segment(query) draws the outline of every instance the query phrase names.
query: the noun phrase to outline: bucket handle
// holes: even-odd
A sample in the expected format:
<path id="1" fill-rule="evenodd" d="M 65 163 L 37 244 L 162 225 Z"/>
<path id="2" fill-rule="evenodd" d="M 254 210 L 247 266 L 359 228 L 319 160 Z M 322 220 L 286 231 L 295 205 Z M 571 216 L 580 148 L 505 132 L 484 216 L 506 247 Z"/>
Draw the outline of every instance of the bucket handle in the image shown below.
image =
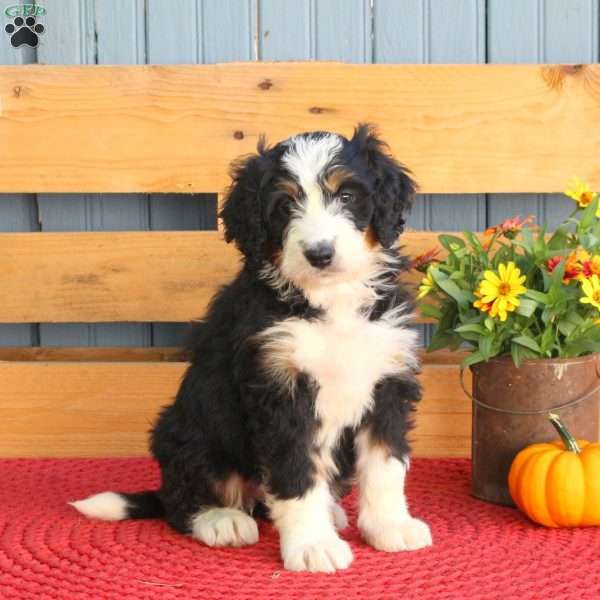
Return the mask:
<path id="1" fill-rule="evenodd" d="M 586 400 L 595 394 L 600 391 L 600 374 L 598 362 L 596 360 L 596 374 L 599 379 L 598 383 L 592 384 L 591 388 L 575 399 L 559 405 L 550 408 L 531 410 L 514 410 L 493 406 L 481 401 L 476 398 L 466 389 L 464 381 L 464 368 L 460 368 L 460 383 L 464 393 L 473 403 L 482 408 L 497 412 L 514 415 L 535 415 L 546 414 L 549 412 L 554 412 L 570 408 Z"/>

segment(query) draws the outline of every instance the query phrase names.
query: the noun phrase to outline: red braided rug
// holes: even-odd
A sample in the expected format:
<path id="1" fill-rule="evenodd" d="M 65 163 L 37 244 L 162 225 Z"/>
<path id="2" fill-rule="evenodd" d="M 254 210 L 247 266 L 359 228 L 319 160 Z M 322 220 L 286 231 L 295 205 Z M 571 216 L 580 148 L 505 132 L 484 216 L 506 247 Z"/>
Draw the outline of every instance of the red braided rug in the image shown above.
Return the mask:
<path id="1" fill-rule="evenodd" d="M 147 459 L 113 460 L 0 460 L 2 487 L 0 491 L 0 598 L 4 600 L 155 599 L 250 600 L 285 599 L 446 599 L 600 599 L 600 528 L 551 530 L 533 525 L 513 509 L 486 504 L 469 497 L 469 462 L 465 460 L 414 460 L 409 476 L 408 494 L 413 513 L 427 520 L 433 531 L 435 547 L 417 552 L 392 554 L 379 553 L 364 545 L 353 525 L 342 534 L 352 545 L 356 560 L 348 570 L 332 575 L 298 574 L 281 570 L 277 538 L 270 524 L 260 524 L 261 541 L 255 546 L 241 549 L 210 549 L 167 528 L 160 520 L 112 523 L 85 520 L 65 502 L 108 489 L 133 490 L 157 486 L 157 468 Z M 345 502 L 352 522 L 355 518 L 353 497 Z"/>

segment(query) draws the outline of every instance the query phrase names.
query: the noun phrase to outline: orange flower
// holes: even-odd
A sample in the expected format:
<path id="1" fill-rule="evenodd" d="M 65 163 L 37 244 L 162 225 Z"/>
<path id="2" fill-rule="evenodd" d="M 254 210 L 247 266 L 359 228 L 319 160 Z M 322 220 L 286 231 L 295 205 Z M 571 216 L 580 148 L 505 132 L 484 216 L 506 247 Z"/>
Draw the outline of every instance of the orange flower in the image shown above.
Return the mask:
<path id="1" fill-rule="evenodd" d="M 600 276 L 600 255 L 594 255 L 589 262 L 589 267 L 591 274 L 595 274 Z"/>
<path id="2" fill-rule="evenodd" d="M 434 248 L 414 258 L 411 264 L 411 268 L 421 272 L 425 273 L 430 264 L 434 262 L 439 262 L 439 259 L 437 257 L 440 252 L 440 248 Z"/>
<path id="3" fill-rule="evenodd" d="M 482 293 L 476 290 L 473 294 L 479 299 L 474 301 L 473 306 L 478 309 L 482 312 L 489 312 L 491 308 L 493 303 L 485 303 L 480 300 L 483 296 L 483 294 Z"/>
<path id="4" fill-rule="evenodd" d="M 563 278 L 563 283 L 568 284 L 574 280 L 583 281 L 594 273 L 591 269 L 596 268 L 600 270 L 600 256 L 594 264 L 594 259 L 584 248 L 578 248 L 567 257 L 565 267 Z M 563 257 L 554 257 L 547 261 L 548 272 L 552 272 L 561 261 Z"/>

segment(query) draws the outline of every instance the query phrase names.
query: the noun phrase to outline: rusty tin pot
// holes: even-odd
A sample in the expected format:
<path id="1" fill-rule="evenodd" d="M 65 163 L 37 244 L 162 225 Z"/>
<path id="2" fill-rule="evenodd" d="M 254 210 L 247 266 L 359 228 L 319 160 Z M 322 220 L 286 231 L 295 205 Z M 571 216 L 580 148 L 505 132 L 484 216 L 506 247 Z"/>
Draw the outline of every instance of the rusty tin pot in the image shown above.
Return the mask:
<path id="1" fill-rule="evenodd" d="M 598 440 L 598 412 L 600 393 L 600 353 L 576 358 L 526 360 L 518 369 L 510 357 L 501 357 L 473 365 L 473 395 L 468 394 L 473 401 L 472 440 L 472 492 L 475 497 L 494 503 L 514 506 L 508 490 L 507 480 L 509 469 L 516 454 L 530 444 L 552 440 L 557 438 L 547 420 L 548 412 L 557 412 L 570 430 L 579 439 Z"/>

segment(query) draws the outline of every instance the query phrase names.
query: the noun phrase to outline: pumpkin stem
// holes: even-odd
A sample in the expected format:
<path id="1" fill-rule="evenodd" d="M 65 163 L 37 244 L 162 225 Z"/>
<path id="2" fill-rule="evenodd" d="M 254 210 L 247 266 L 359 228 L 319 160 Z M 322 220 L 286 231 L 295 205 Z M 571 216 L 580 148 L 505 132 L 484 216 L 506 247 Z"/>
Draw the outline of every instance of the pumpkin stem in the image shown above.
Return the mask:
<path id="1" fill-rule="evenodd" d="M 557 431 L 567 450 L 579 454 L 581 450 L 577 443 L 575 439 L 563 423 L 558 415 L 553 413 L 549 413 L 548 417 L 551 423 L 555 429 Z"/>

